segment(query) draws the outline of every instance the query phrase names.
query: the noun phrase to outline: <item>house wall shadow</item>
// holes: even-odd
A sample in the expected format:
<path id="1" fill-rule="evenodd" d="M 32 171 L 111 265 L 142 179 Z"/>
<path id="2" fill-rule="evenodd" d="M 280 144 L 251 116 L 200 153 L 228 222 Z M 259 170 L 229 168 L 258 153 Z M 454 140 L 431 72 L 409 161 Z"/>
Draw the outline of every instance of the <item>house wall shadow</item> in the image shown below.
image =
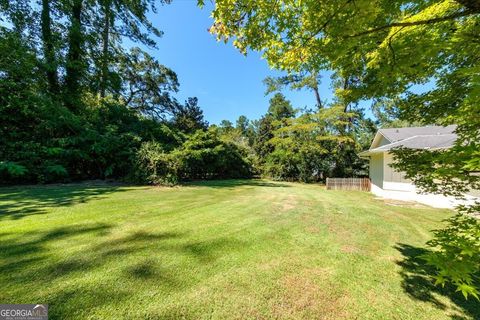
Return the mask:
<path id="1" fill-rule="evenodd" d="M 403 256 L 403 260 L 396 263 L 401 267 L 400 275 L 402 276 L 402 286 L 405 292 L 412 297 L 418 300 L 430 303 L 439 309 L 445 310 L 447 307 L 442 301 L 438 299 L 438 295 L 448 298 L 455 306 L 466 314 L 470 315 L 474 319 L 480 319 L 480 302 L 473 298 L 466 300 L 460 292 L 455 292 L 455 288 L 451 285 L 439 286 L 434 285 L 433 277 L 435 274 L 435 269 L 431 266 L 427 265 L 421 256 L 430 251 L 426 249 L 405 244 L 399 242 L 395 247 Z"/>

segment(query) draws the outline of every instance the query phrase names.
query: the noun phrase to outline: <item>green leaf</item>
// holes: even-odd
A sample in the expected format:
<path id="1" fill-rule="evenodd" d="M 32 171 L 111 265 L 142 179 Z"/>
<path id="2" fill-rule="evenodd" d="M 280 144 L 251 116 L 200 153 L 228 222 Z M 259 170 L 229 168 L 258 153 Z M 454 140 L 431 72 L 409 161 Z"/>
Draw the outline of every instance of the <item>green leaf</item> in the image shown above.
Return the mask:
<path id="1" fill-rule="evenodd" d="M 465 298 L 466 299 L 468 299 L 468 296 L 471 295 L 478 299 L 478 293 L 477 289 L 470 285 L 464 284 L 462 284 L 458 286 L 456 292 L 461 291 L 461 292 Z"/>

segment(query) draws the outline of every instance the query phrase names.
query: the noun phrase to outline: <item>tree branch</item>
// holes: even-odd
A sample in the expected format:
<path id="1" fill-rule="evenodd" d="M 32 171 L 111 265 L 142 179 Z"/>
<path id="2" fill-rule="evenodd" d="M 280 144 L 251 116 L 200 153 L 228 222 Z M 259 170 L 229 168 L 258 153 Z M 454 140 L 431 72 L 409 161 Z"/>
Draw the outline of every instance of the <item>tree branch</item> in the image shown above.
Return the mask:
<path id="1" fill-rule="evenodd" d="M 342 4 L 338 9 L 329 16 L 325 22 L 321 25 L 319 29 L 318 29 L 305 39 L 303 39 L 303 44 L 305 44 L 315 37 L 320 33 L 325 30 L 332 20 L 337 16 L 339 12 L 345 8 L 346 6 L 352 2 L 354 2 L 354 0 L 348 0 Z"/>
<path id="2" fill-rule="evenodd" d="M 348 36 L 346 37 L 357 37 L 377 32 L 395 27 L 405 27 L 432 24 L 445 21 L 457 19 L 458 18 L 476 14 L 480 13 L 470 10 L 464 10 L 466 11 L 457 12 L 450 15 L 424 20 L 415 21 L 409 22 L 398 22 L 389 24 L 374 28 Z"/>

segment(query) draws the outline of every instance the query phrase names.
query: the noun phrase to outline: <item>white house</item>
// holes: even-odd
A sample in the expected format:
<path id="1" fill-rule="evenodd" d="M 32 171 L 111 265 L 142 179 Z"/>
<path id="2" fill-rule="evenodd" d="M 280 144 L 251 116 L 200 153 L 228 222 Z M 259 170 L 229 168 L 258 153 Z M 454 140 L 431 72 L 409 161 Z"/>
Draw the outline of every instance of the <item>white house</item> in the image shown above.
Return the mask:
<path id="1" fill-rule="evenodd" d="M 442 208 L 452 208 L 461 203 L 466 202 L 450 197 L 446 197 L 442 195 L 426 194 L 420 194 L 413 183 L 409 180 L 405 179 L 403 174 L 393 169 L 390 165 L 393 161 L 393 156 L 389 151 L 396 147 L 402 147 L 418 149 L 437 149 L 450 148 L 455 143 L 457 136 L 455 133 L 456 125 L 446 126 L 447 127 L 437 126 L 415 127 L 381 129 L 377 132 L 370 147 L 367 151 L 360 153 L 360 156 L 370 158 L 370 169 L 369 174 L 371 181 L 371 191 L 376 195 L 385 198 L 408 201 L 414 201 L 435 207 Z M 479 199 L 478 194 L 465 195 L 468 202 Z"/>

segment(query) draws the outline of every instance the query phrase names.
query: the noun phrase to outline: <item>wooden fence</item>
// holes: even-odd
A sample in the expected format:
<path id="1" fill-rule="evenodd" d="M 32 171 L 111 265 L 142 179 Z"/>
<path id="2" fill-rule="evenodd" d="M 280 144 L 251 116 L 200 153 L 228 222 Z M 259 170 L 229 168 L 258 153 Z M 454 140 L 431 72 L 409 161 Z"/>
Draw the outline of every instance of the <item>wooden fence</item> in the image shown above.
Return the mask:
<path id="1" fill-rule="evenodd" d="M 371 185 L 369 178 L 326 178 L 326 190 L 351 190 L 366 191 L 370 191 Z"/>

